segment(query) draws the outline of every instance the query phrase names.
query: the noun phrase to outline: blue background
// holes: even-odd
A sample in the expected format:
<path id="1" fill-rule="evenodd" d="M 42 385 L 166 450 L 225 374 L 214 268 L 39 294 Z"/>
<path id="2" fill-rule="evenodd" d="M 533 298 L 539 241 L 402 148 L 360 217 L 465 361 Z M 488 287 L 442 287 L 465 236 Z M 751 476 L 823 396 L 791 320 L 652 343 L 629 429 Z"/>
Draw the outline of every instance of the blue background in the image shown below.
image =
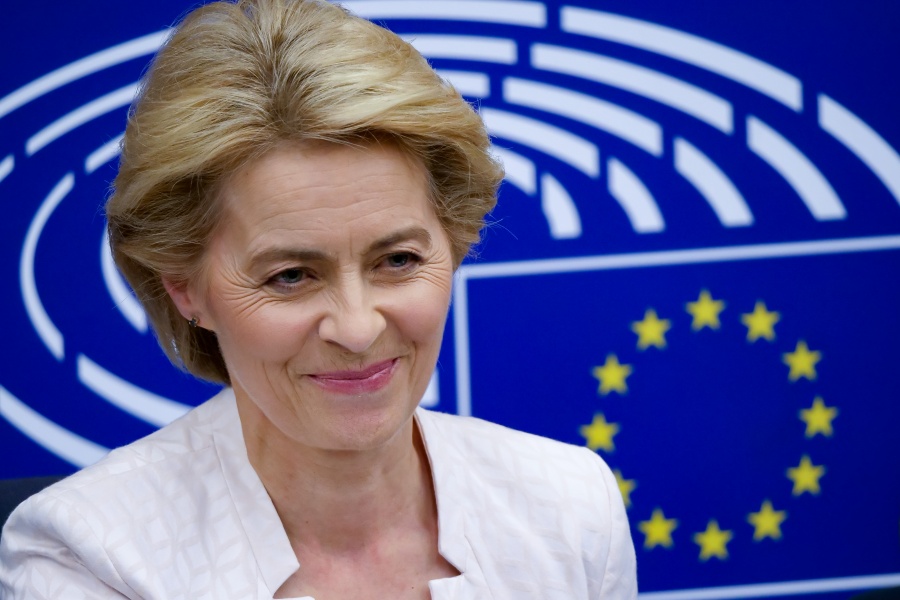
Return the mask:
<path id="1" fill-rule="evenodd" d="M 643 592 L 900 573 L 900 458 L 896 430 L 900 420 L 898 255 L 896 250 L 492 278 L 465 277 L 473 415 L 572 443 L 585 444 L 579 431 L 597 412 L 621 426 L 613 452 L 599 452 L 636 485 L 630 512 Z M 559 31 L 558 2 L 547 2 L 546 28 L 451 21 L 383 20 L 396 32 L 495 36 L 518 41 L 520 60 L 513 66 L 434 58 L 435 67 L 487 72 L 492 92 L 476 104 L 533 117 L 589 139 L 600 147 L 602 166 L 611 155 L 628 165 L 651 188 L 667 225 L 662 233 L 638 234 L 606 190 L 604 165 L 597 179 L 523 144 L 498 138 L 496 143 L 531 159 L 563 184 L 578 207 L 583 233 L 575 239 L 552 239 L 538 199 L 507 183 L 475 266 L 518 261 L 896 235 L 900 232 L 900 204 L 868 168 L 817 124 L 816 95 L 825 93 L 865 121 L 896 149 L 900 147 L 897 99 L 900 89 L 900 6 L 893 2 L 760 1 L 749 3 L 644 1 L 568 2 L 637 18 L 713 40 L 778 67 L 803 82 L 804 111 L 796 112 L 741 85 L 680 61 L 634 48 Z M 60 116 L 139 77 L 150 56 L 142 56 L 70 83 L 0 118 L 0 159 L 13 154 L 16 168 L 0 185 L 0 305 L 4 319 L 0 386 L 51 421 L 106 448 L 124 444 L 155 429 L 86 390 L 76 375 L 80 353 L 139 387 L 187 404 L 197 405 L 216 390 L 170 368 L 149 333 L 140 333 L 123 320 L 104 288 L 99 266 L 104 200 L 114 173 L 114 163 L 87 174 L 82 166 L 85 155 L 122 132 L 125 108 L 104 114 L 29 157 L 24 152 L 25 139 Z M 9 5 L 0 28 L 0 98 L 60 66 L 116 44 L 162 30 L 194 5 L 182 0 L 139 4 L 107 2 Z M 529 67 L 527 49 L 532 41 L 569 46 L 658 70 L 713 92 L 734 105 L 735 131 L 728 136 L 678 111 L 619 89 Z M 662 123 L 664 151 L 659 158 L 582 123 L 503 102 L 501 83 L 509 75 L 570 88 L 626 107 Z M 752 113 L 801 148 L 831 183 L 847 210 L 846 219 L 817 222 L 782 177 L 745 148 L 745 118 Z M 68 171 L 75 174 L 75 187 L 49 219 L 37 247 L 35 277 L 44 307 L 66 339 L 66 357 L 58 362 L 39 340 L 23 306 L 18 267 L 26 232 L 42 200 Z M 674 137 L 684 137 L 716 161 L 739 189 L 756 218 L 750 227 L 724 228 L 699 194 L 672 167 Z M 0 478 L 69 473 L 75 468 L 0 418 Z M 456 412 L 459 389 L 454 332 L 453 314 L 440 360 L 440 410 Z M 600 395 L 590 371 L 612 353 L 634 368 L 626 394 Z M 631 326 L 649 307 L 672 322 L 665 349 L 638 350 Z M 820 494 L 794 496 L 784 471 L 805 454 L 827 469 Z M 747 517 L 765 498 L 789 514 L 779 540 L 754 541 Z M 823 355 L 814 381 L 789 382 L 782 358 L 801 338 Z M 839 410 L 833 436 L 806 438 L 798 414 L 817 395 Z M 759 299 L 781 314 L 775 340 L 750 343 L 740 319 Z M 719 329 L 694 331 L 684 305 L 705 289 L 726 303 Z M 726 558 L 701 561 L 692 538 L 712 518 L 734 533 Z M 657 506 L 679 521 L 671 548 L 646 548 L 638 526 Z M 819 596 L 846 599 L 850 591 Z"/>

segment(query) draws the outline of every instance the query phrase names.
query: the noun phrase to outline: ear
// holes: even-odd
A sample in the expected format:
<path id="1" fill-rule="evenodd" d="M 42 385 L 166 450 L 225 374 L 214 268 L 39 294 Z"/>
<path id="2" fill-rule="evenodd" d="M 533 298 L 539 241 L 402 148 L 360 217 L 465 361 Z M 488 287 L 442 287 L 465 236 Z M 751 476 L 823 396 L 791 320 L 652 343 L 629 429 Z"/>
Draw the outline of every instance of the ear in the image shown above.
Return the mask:
<path id="1" fill-rule="evenodd" d="M 176 283 L 170 278 L 163 276 L 162 281 L 165 288 L 180 314 L 188 321 L 196 319 L 202 323 L 205 321 L 204 316 L 204 307 L 198 296 L 196 291 L 191 288 L 188 283 Z"/>

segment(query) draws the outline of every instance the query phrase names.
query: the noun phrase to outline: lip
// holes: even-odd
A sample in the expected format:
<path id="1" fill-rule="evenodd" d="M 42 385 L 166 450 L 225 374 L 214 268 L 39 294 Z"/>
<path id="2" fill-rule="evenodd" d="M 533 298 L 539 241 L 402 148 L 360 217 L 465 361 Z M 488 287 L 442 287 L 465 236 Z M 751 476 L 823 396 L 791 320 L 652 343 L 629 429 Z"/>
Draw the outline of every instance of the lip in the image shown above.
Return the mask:
<path id="1" fill-rule="evenodd" d="M 383 388 L 389 383 L 393 375 L 398 359 L 396 358 L 374 363 L 360 370 L 349 370 L 317 373 L 308 376 L 318 385 L 328 391 L 343 394 L 357 395 L 374 392 Z"/>

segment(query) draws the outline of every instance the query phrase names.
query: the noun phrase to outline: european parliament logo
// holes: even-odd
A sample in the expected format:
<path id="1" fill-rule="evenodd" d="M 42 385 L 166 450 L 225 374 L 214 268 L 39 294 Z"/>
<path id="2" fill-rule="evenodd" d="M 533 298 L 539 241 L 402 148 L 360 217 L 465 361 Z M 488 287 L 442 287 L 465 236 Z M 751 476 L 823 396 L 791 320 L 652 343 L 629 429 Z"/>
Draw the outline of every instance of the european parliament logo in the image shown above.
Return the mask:
<path id="1" fill-rule="evenodd" d="M 403 35 L 478 108 L 508 174 L 479 259 L 463 265 L 457 278 L 445 348 L 425 403 L 441 410 L 473 415 L 594 449 L 613 467 L 632 522 L 643 598 L 753 598 L 900 585 L 900 454 L 896 446 L 900 285 L 897 280 L 900 239 L 900 143 L 892 100 L 849 89 L 813 57 L 804 64 L 795 58 L 816 32 L 802 32 L 762 58 L 749 49 L 752 38 L 735 26 L 754 16 L 748 8 L 723 7 L 718 16 L 657 2 L 616 8 L 588 1 L 450 0 L 352 0 L 346 7 Z M 62 47 L 51 69 L 20 74 L 21 84 L 0 93 L 0 208 L 4 213 L 3 303 L 7 353 L 0 372 L 0 427 L 7 476 L 56 472 L 91 463 L 107 451 L 161 426 L 211 395 L 213 389 L 173 372 L 157 349 L 144 316 L 109 258 L 101 207 L 113 171 L 126 112 L 142 69 L 167 34 L 157 27 L 98 46 L 80 38 L 81 54 Z M 847 44 L 881 33 L 893 54 L 872 57 L 896 71 L 897 44 L 887 24 L 899 14 L 894 7 Z M 166 24 L 187 8 L 186 3 L 175 0 L 152 8 Z M 807 3 L 821 22 L 840 30 L 840 15 L 823 16 L 818 3 Z M 89 27 L 111 34 L 98 8 Z M 26 40 L 27 34 L 9 30 L 6 38 Z M 897 77 L 883 77 L 871 86 L 886 86 Z"/>

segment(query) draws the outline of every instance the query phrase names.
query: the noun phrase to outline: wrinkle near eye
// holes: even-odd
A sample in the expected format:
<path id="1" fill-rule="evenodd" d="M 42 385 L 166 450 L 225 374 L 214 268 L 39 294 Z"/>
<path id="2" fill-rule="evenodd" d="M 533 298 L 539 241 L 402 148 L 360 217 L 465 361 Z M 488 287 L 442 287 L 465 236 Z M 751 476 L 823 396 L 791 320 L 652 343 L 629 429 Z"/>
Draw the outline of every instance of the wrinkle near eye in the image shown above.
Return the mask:
<path id="1" fill-rule="evenodd" d="M 220 285 L 215 286 L 216 297 L 221 300 L 223 304 L 222 310 L 244 316 L 251 315 L 273 299 L 267 294 L 261 293 L 255 281 L 248 275 L 242 272 L 237 266 L 236 261 L 232 259 L 219 268 Z"/>
<path id="2" fill-rule="evenodd" d="M 222 299 L 228 304 L 228 310 L 234 312 L 237 316 L 245 318 L 253 315 L 275 300 L 271 296 L 261 294 L 253 290 L 234 290 L 232 291 L 224 291 L 221 295 Z"/>

